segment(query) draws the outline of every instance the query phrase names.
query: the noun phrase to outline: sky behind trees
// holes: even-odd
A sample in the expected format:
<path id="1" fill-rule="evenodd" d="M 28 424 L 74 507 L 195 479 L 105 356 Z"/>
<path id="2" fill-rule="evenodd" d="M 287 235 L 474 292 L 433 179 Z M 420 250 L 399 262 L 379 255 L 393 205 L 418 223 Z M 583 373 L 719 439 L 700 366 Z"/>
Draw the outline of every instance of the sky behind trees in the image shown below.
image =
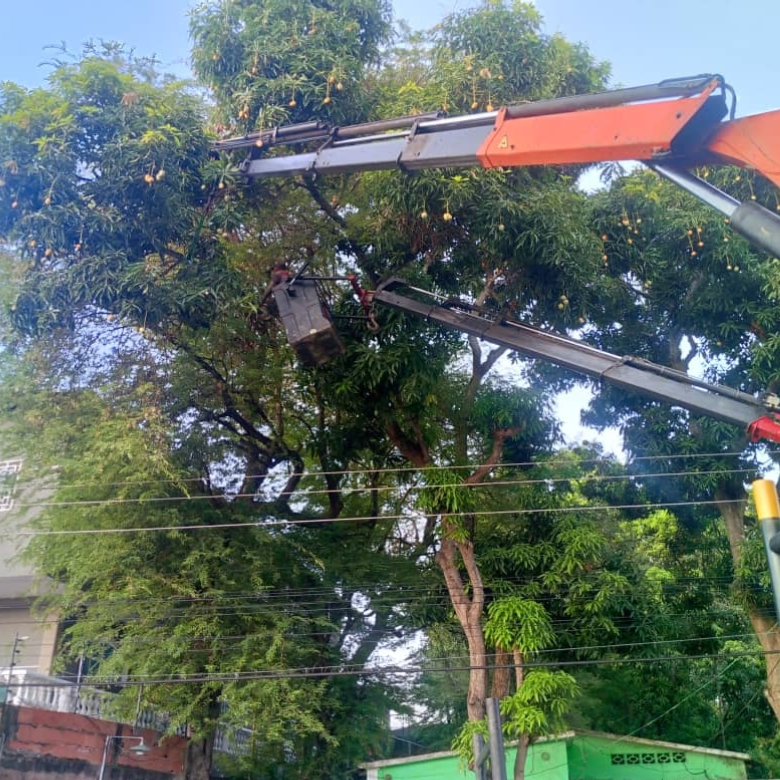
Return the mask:
<path id="1" fill-rule="evenodd" d="M 780 93 L 775 80 L 775 24 L 768 23 L 777 12 L 771 0 L 747 0 L 739 4 L 724 0 L 656 0 L 646 7 L 617 0 L 535 0 L 547 30 L 560 32 L 570 40 L 586 42 L 595 56 L 612 63 L 612 84 L 628 86 L 705 72 L 721 72 L 738 92 L 738 116 L 780 107 Z M 198 0 L 135 0 L 131 2 L 106 2 L 102 0 L 78 0 L 64 5 L 60 0 L 41 0 L 33 6 L 25 3 L 8 4 L 2 8 L 4 39 L 0 52 L 0 81 L 8 80 L 29 86 L 43 85 L 60 43 L 75 53 L 86 40 L 117 40 L 133 47 L 138 55 L 157 55 L 162 69 L 185 77 L 190 75 L 189 12 Z M 453 10 L 463 10 L 478 4 L 475 0 L 433 1 L 393 0 L 395 17 L 406 19 L 413 28 L 429 28 Z M 599 438 L 609 450 L 620 452 L 619 436 L 608 432 L 597 435 L 578 429 L 579 408 L 587 401 L 581 388 L 576 391 L 580 404 L 569 393 L 557 406 L 569 438 Z"/>
<path id="2" fill-rule="evenodd" d="M 740 100 L 738 114 L 754 113 L 779 107 L 780 95 L 776 81 L 776 31 L 777 5 L 771 0 L 747 0 L 738 4 L 727 0 L 658 0 L 645 5 L 626 3 L 622 0 L 535 0 L 548 29 L 587 43 L 595 55 L 613 64 L 613 82 L 631 85 L 705 72 L 720 72 L 735 86 Z M 139 0 L 132 2 L 106 2 L 102 0 L 75 0 L 69 4 L 56 0 L 40 0 L 36 4 L 4 2 L 2 10 L 3 44 L 0 48 L 0 78 L 34 86 L 44 81 L 48 69 L 39 65 L 52 55 L 43 48 L 64 41 L 71 50 L 78 50 L 81 43 L 92 38 L 120 40 L 135 48 L 139 54 L 157 54 L 166 69 L 184 75 L 189 72 L 188 10 L 196 4 L 194 0 Z M 407 19 L 414 28 L 430 27 L 451 11 L 476 5 L 468 0 L 420 2 L 413 0 L 394 0 L 395 16 Z"/>

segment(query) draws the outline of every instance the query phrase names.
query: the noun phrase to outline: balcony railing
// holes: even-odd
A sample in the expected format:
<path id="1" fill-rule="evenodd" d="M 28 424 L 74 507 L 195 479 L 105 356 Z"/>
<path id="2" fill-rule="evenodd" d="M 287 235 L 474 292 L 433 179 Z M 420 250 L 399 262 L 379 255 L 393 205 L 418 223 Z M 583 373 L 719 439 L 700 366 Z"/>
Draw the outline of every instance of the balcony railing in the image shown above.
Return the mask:
<path id="1" fill-rule="evenodd" d="M 76 684 L 72 681 L 40 674 L 17 666 L 12 670 L 0 667 L 0 703 L 5 702 L 11 706 L 35 708 L 56 712 L 82 715 L 92 718 L 111 721 L 117 720 L 112 704 L 115 695 L 109 692 Z M 216 751 L 235 756 L 247 755 L 250 749 L 251 730 L 219 727 L 215 736 L 214 747 Z M 171 721 L 166 715 L 145 708 L 132 723 L 139 729 L 148 729 L 160 732 L 167 732 Z M 189 729 L 185 726 L 174 730 L 177 736 L 189 737 Z"/>

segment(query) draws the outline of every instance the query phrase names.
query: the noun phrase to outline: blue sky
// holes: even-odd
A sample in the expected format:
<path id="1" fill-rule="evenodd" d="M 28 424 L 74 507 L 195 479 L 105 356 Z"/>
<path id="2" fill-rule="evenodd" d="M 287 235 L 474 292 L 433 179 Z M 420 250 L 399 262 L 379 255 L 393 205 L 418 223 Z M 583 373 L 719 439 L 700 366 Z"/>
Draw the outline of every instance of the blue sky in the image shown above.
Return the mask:
<path id="1" fill-rule="evenodd" d="M 589 44 L 596 56 L 613 64 L 614 82 L 629 85 L 654 82 L 666 78 L 706 72 L 722 72 L 738 91 L 741 115 L 780 107 L 780 90 L 777 86 L 777 30 L 780 11 L 776 0 L 651 0 L 644 3 L 621 0 L 535 0 L 546 21 L 546 29 Z M 42 83 L 47 71 L 38 65 L 49 56 L 43 47 L 63 41 L 74 51 L 89 38 L 122 40 L 142 54 L 156 54 L 168 69 L 186 74 L 189 47 L 186 15 L 194 0 L 37 0 L 32 3 L 4 0 L 0 12 L 3 40 L 0 50 L 0 80 L 16 81 L 30 86 Z M 415 28 L 431 26 L 452 10 L 468 8 L 472 0 L 426 0 L 395 0 L 396 15 L 407 19 Z"/>

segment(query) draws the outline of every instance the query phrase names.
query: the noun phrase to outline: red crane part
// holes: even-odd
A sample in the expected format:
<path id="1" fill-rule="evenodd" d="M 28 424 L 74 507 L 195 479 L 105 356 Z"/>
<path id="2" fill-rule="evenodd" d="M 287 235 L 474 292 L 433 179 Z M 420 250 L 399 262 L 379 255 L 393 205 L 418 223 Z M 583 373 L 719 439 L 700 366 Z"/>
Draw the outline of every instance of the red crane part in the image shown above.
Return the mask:
<path id="1" fill-rule="evenodd" d="M 652 160 L 670 154 L 674 140 L 703 107 L 718 84 L 714 82 L 697 96 L 667 101 L 625 105 L 564 113 L 511 118 L 506 108 L 500 111 L 493 130 L 477 153 L 481 165 L 486 168 L 523 166 L 584 164 L 618 160 Z"/>
<path id="2" fill-rule="evenodd" d="M 747 432 L 751 442 L 758 442 L 764 440 L 776 442 L 780 442 L 780 420 L 776 417 L 772 415 L 767 415 L 756 420 L 749 426 Z"/>
<path id="3" fill-rule="evenodd" d="M 706 144 L 708 150 L 718 156 L 721 162 L 726 162 L 758 171 L 775 185 L 780 187 L 780 109 L 762 114 L 747 117 L 719 125 L 715 134 Z"/>

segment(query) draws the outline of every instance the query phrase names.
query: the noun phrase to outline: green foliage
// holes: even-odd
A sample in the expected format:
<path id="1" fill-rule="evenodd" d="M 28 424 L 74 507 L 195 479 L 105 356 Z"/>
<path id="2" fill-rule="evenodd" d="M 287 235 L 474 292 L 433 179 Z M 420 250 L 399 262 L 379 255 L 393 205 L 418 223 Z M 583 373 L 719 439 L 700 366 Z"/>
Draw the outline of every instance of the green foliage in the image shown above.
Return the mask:
<path id="1" fill-rule="evenodd" d="M 221 266 L 219 249 L 202 234 L 204 208 L 214 208 L 211 218 L 218 219 L 219 205 L 207 173 L 208 140 L 202 127 L 203 109 L 184 84 L 151 82 L 131 58 L 119 62 L 88 53 L 80 62 L 60 66 L 51 76 L 49 89 L 29 91 L 5 84 L 0 99 L 0 233 L 15 244 L 27 265 L 24 282 L 11 312 L 17 329 L 33 334 L 71 326 L 92 307 L 118 315 L 139 327 L 171 328 L 183 320 L 199 327 L 210 321 L 231 280 Z"/>
<path id="2" fill-rule="evenodd" d="M 563 728 L 564 720 L 573 700 L 579 694 L 579 687 L 575 679 L 567 673 L 558 671 L 536 670 L 528 673 L 522 684 L 515 693 L 501 701 L 501 713 L 505 735 L 512 739 L 547 735 Z M 467 721 L 453 741 L 452 747 L 460 756 L 464 764 L 471 765 L 474 759 L 473 748 L 473 735 L 478 734 L 488 739 L 487 721 Z"/>
<path id="3" fill-rule="evenodd" d="M 494 646 L 505 651 L 518 650 L 525 655 L 533 654 L 552 645 L 555 639 L 549 616 L 543 605 L 537 602 L 519 597 L 508 597 L 491 603 L 488 609 L 488 618 L 485 624 L 485 639 Z"/>
<path id="4" fill-rule="evenodd" d="M 469 766 L 473 765 L 475 759 L 473 742 L 474 736 L 480 735 L 486 743 L 489 735 L 487 719 L 476 721 L 466 721 L 460 731 L 453 740 L 451 747 L 460 757 L 462 762 L 465 766 Z"/>
<path id="5" fill-rule="evenodd" d="M 411 56 L 402 48 L 394 52 L 399 64 L 387 74 L 391 79 L 387 89 L 388 109 L 397 115 L 440 109 L 456 114 L 496 107 L 517 101 L 519 94 L 531 99 L 594 91 L 603 86 L 609 71 L 606 63 L 597 63 L 585 47 L 544 33 L 540 13 L 529 3 L 490 2 L 476 8 L 450 14 L 422 41 L 412 35 L 408 46 Z"/>
<path id="6" fill-rule="evenodd" d="M 198 79 L 212 89 L 219 103 L 223 121 L 244 131 L 319 118 L 341 124 L 356 122 L 366 118 L 371 106 L 370 71 L 379 62 L 380 48 L 390 37 L 390 5 L 382 0 L 342 0 L 328 5 L 304 0 L 276 0 L 261 3 L 227 0 L 223 2 L 202 2 L 191 16 L 191 34 L 194 42 L 193 63 Z"/>
<path id="7" fill-rule="evenodd" d="M 600 89 L 609 73 L 584 47 L 544 33 L 539 13 L 529 4 L 494 2 L 446 17 L 433 31 L 391 39 L 389 6 L 383 1 L 223 0 L 199 4 L 192 16 L 195 71 L 217 104 L 112 46 L 57 67 L 46 90 L 0 87 L 0 234 L 13 253 L 0 293 L 16 332 L 2 332 L 3 436 L 46 469 L 58 464 L 54 506 L 39 519 L 41 531 L 92 530 L 87 536 L 38 536 L 29 554 L 60 587 L 43 606 L 64 615 L 63 662 L 86 654 L 104 677 L 175 678 L 169 686 L 145 688 L 144 701 L 206 736 L 214 731 L 216 703 L 226 702 L 228 725 L 254 730 L 253 760 L 289 779 L 346 776 L 361 759 L 388 752 L 387 710 L 400 707 L 398 691 L 371 678 L 290 676 L 289 668 L 362 667 L 378 647 L 428 627 L 426 671 L 405 704 L 425 703 L 444 743 L 466 718 L 464 646 L 434 562 L 443 537 L 473 551 L 485 586 L 484 634 L 492 649 L 554 661 L 677 653 L 679 665 L 610 667 L 580 677 L 538 668 L 510 681 L 503 707 L 509 736 L 536 736 L 560 728 L 569 711 L 587 725 L 619 731 L 638 728 L 711 676 L 718 684 L 685 709 L 691 739 L 706 741 L 711 726 L 731 724 L 739 748 L 772 733 L 762 697 L 738 704 L 739 691 L 760 691 L 761 669 L 750 659 L 719 674 L 685 655 L 740 649 L 726 638 L 746 628 L 720 584 L 732 575 L 726 540 L 705 511 L 653 512 L 652 499 L 691 500 L 739 490 L 753 459 L 699 459 L 699 474 L 655 480 L 653 470 L 673 471 L 673 459 L 627 469 L 583 448 L 547 459 L 557 437 L 548 398 L 563 382 L 554 371 L 523 364 L 527 388 L 485 377 L 496 356 L 454 334 L 383 311 L 377 335 L 353 319 L 339 320 L 346 354 L 319 372 L 297 366 L 266 298 L 269 270 L 279 261 L 329 276 L 355 272 L 373 282 L 392 272 L 444 295 L 465 295 L 489 311 L 570 332 L 619 354 L 635 353 L 685 371 L 703 358 L 706 375 L 751 392 L 776 380 L 778 266 L 765 263 L 719 219 L 646 173 L 627 175 L 595 199 L 576 189 L 579 170 L 435 171 L 408 178 L 389 173 L 245 186 L 235 160 L 209 157 L 210 123 L 217 135 L 314 120 L 335 124 L 441 109 L 456 113 Z M 737 432 L 607 390 L 593 402 L 592 421 L 621 424 L 631 451 L 676 456 L 735 450 Z M 757 542 L 749 537 L 737 578 L 748 608 L 764 605 Z M 362 315 L 351 295 L 328 283 L 325 290 L 337 318 Z M 769 190 L 725 171 L 721 185 L 768 203 Z M 454 742 L 465 756 L 484 721 L 474 720 Z M 662 716 L 651 734 L 679 740 L 672 720 Z M 252 672 L 257 679 L 216 683 L 214 675 Z M 117 706 L 132 715 L 135 695 L 125 690 Z M 181 673 L 207 678 L 201 686 L 178 684 Z M 463 468 L 492 459 L 492 473 Z M 680 635 L 706 637 L 679 649 Z M 463 558 L 453 574 L 468 580 Z M 535 468 L 503 465 L 534 460 Z"/>
<path id="8" fill-rule="evenodd" d="M 755 760 L 759 763 L 760 767 L 759 771 L 755 776 L 759 774 L 777 774 L 780 763 L 780 732 L 758 740 L 755 754 Z"/>
<path id="9" fill-rule="evenodd" d="M 477 491 L 468 487 L 465 483 L 463 472 L 445 469 L 438 469 L 430 471 L 426 478 L 427 485 L 425 491 L 420 496 L 417 503 L 422 510 L 430 512 L 457 513 L 473 512 L 478 504 L 478 498 Z"/>
<path id="10" fill-rule="evenodd" d="M 501 704 L 501 713 L 504 720 L 504 729 L 507 736 L 517 738 L 522 736 L 533 737 L 547 735 L 563 728 L 565 715 L 569 711 L 572 701 L 579 692 L 579 687 L 575 679 L 565 671 L 533 670 L 527 674 L 522 684 L 513 695 L 503 700 Z"/>

